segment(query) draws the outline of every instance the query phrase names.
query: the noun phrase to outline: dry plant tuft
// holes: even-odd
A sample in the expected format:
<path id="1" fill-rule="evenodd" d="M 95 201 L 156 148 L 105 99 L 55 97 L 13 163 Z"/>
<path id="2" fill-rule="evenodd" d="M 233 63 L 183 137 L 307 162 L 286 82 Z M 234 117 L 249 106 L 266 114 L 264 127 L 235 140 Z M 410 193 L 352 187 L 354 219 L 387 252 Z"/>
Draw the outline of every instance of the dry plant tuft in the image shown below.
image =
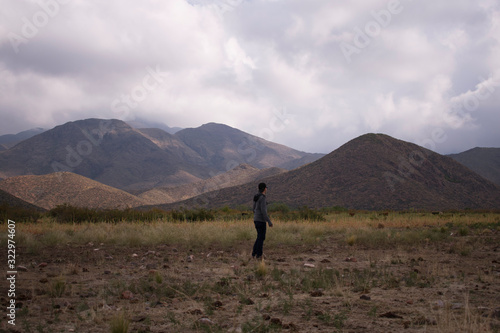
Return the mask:
<path id="1" fill-rule="evenodd" d="M 49 289 L 48 293 L 51 297 L 58 298 L 63 296 L 65 291 L 66 291 L 66 282 L 64 278 L 63 277 L 59 277 L 53 280 L 52 280 L 50 284 L 49 285 Z"/>
<path id="2" fill-rule="evenodd" d="M 111 333 L 127 333 L 129 330 L 129 321 L 126 317 L 125 313 L 123 312 L 111 318 L 110 327 L 110 329 Z"/>
<path id="3" fill-rule="evenodd" d="M 262 260 L 257 263 L 255 273 L 257 277 L 262 278 L 268 274 L 268 269 L 266 265 L 264 260 Z"/>
<path id="4" fill-rule="evenodd" d="M 492 320 L 486 316 L 482 316 L 480 312 L 476 309 L 471 308 L 469 301 L 469 296 L 467 293 L 464 298 L 464 303 L 448 304 L 437 313 L 437 326 L 440 332 L 452 333 L 457 332 L 467 332 L 472 333 L 487 332 L 493 332 L 490 322 Z"/>

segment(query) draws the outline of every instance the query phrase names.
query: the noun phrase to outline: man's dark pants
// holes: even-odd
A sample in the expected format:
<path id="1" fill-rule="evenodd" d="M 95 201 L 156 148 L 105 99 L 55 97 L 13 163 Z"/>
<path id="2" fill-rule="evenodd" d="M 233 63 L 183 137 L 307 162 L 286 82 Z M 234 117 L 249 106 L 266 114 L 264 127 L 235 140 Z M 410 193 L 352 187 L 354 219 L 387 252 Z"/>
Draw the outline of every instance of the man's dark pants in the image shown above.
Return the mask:
<path id="1" fill-rule="evenodd" d="M 266 222 L 264 222 L 254 221 L 255 227 L 257 231 L 257 238 L 254 244 L 252 253 L 252 257 L 261 258 L 263 254 L 263 246 L 266 234 Z"/>

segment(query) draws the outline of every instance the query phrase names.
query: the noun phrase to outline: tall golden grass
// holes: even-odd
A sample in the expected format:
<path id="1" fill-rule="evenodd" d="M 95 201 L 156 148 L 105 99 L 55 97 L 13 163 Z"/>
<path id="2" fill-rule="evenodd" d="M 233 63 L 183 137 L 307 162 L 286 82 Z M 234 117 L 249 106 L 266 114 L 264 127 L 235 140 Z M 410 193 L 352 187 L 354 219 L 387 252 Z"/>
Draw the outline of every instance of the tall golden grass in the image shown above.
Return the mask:
<path id="1" fill-rule="evenodd" d="M 363 244 L 369 246 L 379 246 L 395 244 L 412 244 L 421 242 L 440 241 L 455 233 L 481 232 L 485 229 L 500 228 L 500 214 L 488 213 L 453 214 L 436 215 L 421 213 L 408 213 L 404 214 L 394 213 L 384 215 L 373 213 L 360 213 L 353 216 L 346 214 L 334 214 L 326 215 L 326 221 L 314 222 L 306 220 L 286 221 L 274 220 L 274 227 L 267 230 L 266 246 L 313 245 L 330 237 L 343 240 L 349 245 Z M 112 223 L 58 223 L 50 218 L 45 218 L 37 222 L 16 224 L 15 242 L 31 251 L 35 251 L 42 247 L 64 244 L 105 244 L 121 246 L 152 246 L 163 244 L 200 248 L 212 246 L 223 248 L 230 248 L 243 243 L 247 243 L 256 237 L 252 219 L 228 221 L 219 220 L 200 222 L 170 222 L 162 220 L 145 223 L 140 221 Z M 3 223 L 0 227 L 1 236 L 0 241 L 3 247 L 7 242 L 7 225 Z"/>

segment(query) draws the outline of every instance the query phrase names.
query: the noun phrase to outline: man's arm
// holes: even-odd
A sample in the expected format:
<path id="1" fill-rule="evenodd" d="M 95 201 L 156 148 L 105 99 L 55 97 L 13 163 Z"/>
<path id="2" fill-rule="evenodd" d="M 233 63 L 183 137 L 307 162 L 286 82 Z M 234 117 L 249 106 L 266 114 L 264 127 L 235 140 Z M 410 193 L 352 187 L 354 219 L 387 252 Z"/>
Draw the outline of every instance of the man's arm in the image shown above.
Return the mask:
<path id="1" fill-rule="evenodd" d="M 265 196 L 263 196 L 258 200 L 260 200 L 260 204 L 261 212 L 265 221 L 265 223 L 266 221 L 271 228 L 273 225 L 267 213 L 267 205 L 266 201 Z"/>

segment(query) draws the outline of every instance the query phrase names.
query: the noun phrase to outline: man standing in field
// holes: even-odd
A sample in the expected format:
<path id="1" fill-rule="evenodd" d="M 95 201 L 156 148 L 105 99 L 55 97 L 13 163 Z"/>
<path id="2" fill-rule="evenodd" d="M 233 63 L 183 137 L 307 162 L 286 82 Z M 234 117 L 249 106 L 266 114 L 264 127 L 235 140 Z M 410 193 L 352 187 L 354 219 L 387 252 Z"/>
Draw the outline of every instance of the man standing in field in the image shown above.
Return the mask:
<path id="1" fill-rule="evenodd" d="M 258 259 L 262 259 L 263 253 L 263 246 L 266 234 L 266 223 L 268 223 L 271 228 L 273 225 L 267 213 L 267 204 L 266 199 L 267 187 L 265 183 L 260 183 L 258 186 L 259 193 L 254 196 L 253 201 L 254 222 L 257 233 L 257 237 L 253 247 L 252 257 Z"/>

